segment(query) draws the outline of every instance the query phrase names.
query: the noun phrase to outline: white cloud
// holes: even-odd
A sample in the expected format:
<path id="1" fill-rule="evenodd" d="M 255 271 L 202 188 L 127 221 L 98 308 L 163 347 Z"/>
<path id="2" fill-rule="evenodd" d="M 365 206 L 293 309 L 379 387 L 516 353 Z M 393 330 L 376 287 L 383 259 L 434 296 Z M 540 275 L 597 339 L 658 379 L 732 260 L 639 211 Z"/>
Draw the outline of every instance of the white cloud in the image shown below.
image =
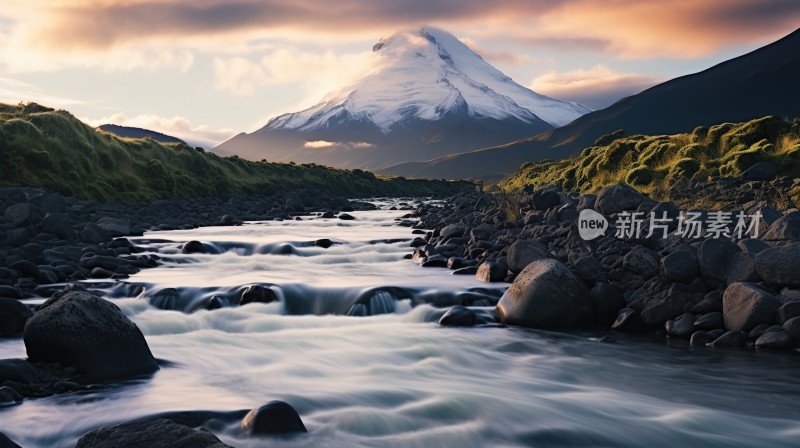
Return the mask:
<path id="1" fill-rule="evenodd" d="M 199 146 L 210 148 L 231 137 L 237 133 L 231 129 L 214 129 L 207 125 L 192 126 L 188 119 L 180 116 L 168 117 L 162 117 L 157 115 L 145 114 L 129 117 L 120 113 L 96 119 L 82 119 L 88 124 L 95 127 L 104 124 L 115 124 L 124 126 L 144 128 L 180 138 L 193 146 Z"/>
<path id="2" fill-rule="evenodd" d="M 323 140 L 319 140 L 317 141 L 307 141 L 303 144 L 305 148 L 314 149 L 326 149 L 337 145 L 337 143 Z"/>
<path id="3" fill-rule="evenodd" d="M 0 102 L 3 102 L 15 104 L 19 102 L 36 102 L 46 106 L 55 107 L 66 107 L 84 103 L 83 101 L 75 99 L 51 95 L 31 84 L 9 78 L 0 77 Z"/>

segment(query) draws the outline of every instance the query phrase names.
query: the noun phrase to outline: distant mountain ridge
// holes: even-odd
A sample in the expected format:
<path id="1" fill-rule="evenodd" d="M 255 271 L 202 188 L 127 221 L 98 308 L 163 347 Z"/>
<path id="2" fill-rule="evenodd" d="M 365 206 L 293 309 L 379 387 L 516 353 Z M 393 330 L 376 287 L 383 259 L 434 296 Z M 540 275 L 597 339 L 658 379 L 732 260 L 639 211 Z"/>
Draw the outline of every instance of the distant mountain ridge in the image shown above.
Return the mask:
<path id="1" fill-rule="evenodd" d="M 104 124 L 97 127 L 99 130 L 110 133 L 119 137 L 132 138 L 149 138 L 160 143 L 164 143 L 187 144 L 184 140 L 159 132 L 141 128 L 124 126 L 112 124 Z"/>
<path id="2" fill-rule="evenodd" d="M 451 34 L 436 28 L 425 27 L 409 31 L 401 32 L 380 41 L 373 47 L 378 63 L 374 71 L 353 84 L 329 94 L 318 104 L 306 110 L 282 115 L 271 120 L 262 128 L 250 134 L 240 134 L 218 146 L 216 150 L 253 159 L 322 163 L 342 167 L 374 169 L 405 161 L 424 160 L 462 150 L 496 144 L 561 126 L 590 111 L 586 106 L 553 99 L 536 93 L 518 84 L 488 63 Z"/>
<path id="3" fill-rule="evenodd" d="M 565 126 L 521 140 L 493 147 L 443 157 L 424 162 L 403 163 L 387 168 L 383 172 L 397 175 L 436 178 L 500 178 L 517 170 L 522 163 L 547 159 L 561 159 L 592 145 L 598 137 L 623 128 L 627 135 L 640 134 L 669 134 L 692 131 L 697 126 L 707 126 L 725 122 L 742 122 L 769 115 L 792 117 L 800 117 L 800 29 L 779 40 L 742 56 L 726 61 L 701 72 L 673 79 L 621 100 L 607 108 L 584 115 Z"/>

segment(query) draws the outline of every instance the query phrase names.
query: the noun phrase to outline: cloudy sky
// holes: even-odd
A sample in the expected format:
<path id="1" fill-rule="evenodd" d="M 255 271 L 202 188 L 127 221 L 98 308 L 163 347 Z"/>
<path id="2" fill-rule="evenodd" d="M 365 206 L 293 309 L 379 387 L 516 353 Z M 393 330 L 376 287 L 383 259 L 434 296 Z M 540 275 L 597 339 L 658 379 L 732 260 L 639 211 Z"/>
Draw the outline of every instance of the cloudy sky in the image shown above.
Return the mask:
<path id="1" fill-rule="evenodd" d="M 547 95 L 600 108 L 661 81 L 697 71 L 752 50 L 792 32 L 800 23 L 800 3 L 796 0 L 663 0 L 657 1 L 603 0 L 396 0 L 388 1 L 354 0 L 323 1 L 311 0 L 92 0 L 76 1 L 4 0 L 0 13 L 0 102 L 31 101 L 66 109 L 93 125 L 106 122 L 151 128 L 209 146 L 241 131 L 253 131 L 277 114 L 299 110 L 317 102 L 324 94 L 365 74 L 372 62 L 372 44 L 398 30 L 429 24 L 452 32 L 515 81 Z"/>

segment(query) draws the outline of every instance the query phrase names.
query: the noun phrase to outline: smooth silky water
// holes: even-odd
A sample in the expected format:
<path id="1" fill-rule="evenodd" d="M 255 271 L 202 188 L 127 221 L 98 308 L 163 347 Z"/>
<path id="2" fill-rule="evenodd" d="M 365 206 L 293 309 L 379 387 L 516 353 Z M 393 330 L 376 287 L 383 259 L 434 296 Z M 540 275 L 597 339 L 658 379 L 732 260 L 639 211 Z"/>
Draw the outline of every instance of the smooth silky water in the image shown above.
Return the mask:
<path id="1" fill-rule="evenodd" d="M 411 229 L 397 226 L 395 219 L 407 212 L 387 210 L 389 202 L 380 202 L 384 210 L 352 213 L 356 221 L 312 219 L 250 223 L 236 227 L 210 227 L 185 231 L 149 232 L 137 240 L 159 251 L 166 263 L 131 277 L 126 286 L 88 285 L 105 292 L 141 328 L 154 355 L 165 363 L 156 375 L 99 391 L 25 400 L 22 404 L 0 409 L 0 430 L 25 447 L 68 447 L 90 429 L 167 411 L 190 410 L 233 410 L 256 407 L 275 399 L 287 401 L 299 411 L 310 433 L 288 438 L 247 438 L 232 425 L 211 428 L 223 441 L 237 447 L 643 447 L 739 447 L 796 446 L 800 433 L 800 370 L 795 355 L 694 349 L 681 342 L 671 346 L 658 339 L 620 337 L 613 343 L 598 342 L 599 333 L 558 333 L 499 327 L 445 328 L 435 322 L 441 311 L 416 299 L 438 297 L 445 302 L 467 292 L 497 296 L 504 286 L 482 284 L 470 276 L 452 276 L 446 269 L 421 267 L 401 257 L 410 252 Z M 243 286 L 255 283 L 271 285 L 282 301 L 228 307 L 211 311 L 196 308 L 211 294 L 234 296 Z M 324 314 L 326 309 L 341 309 L 378 291 L 395 301 L 394 312 L 366 317 Z M 0 340 L 0 358 L 26 357 L 22 340 Z M 196 239 L 223 253 L 181 255 L 180 244 Z M 179 298 L 157 309 L 147 299 L 165 288 L 177 288 Z M 308 243 L 324 237 L 339 243 L 325 250 Z"/>

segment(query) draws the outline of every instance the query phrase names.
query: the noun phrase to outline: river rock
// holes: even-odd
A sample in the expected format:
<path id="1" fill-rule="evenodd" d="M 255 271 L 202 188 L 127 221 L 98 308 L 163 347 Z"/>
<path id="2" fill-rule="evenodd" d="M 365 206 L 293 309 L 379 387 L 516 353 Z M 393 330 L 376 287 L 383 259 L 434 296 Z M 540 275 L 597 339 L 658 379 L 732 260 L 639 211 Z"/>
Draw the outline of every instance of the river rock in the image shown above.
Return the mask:
<path id="1" fill-rule="evenodd" d="M 694 323 L 694 328 L 697 330 L 713 330 L 717 329 L 724 328 L 724 318 L 722 312 L 710 312 L 697 317 Z"/>
<path id="2" fill-rule="evenodd" d="M 733 258 L 729 266 L 727 278 L 727 284 L 738 282 L 757 282 L 761 280 L 756 270 L 753 253 L 738 252 L 734 254 Z"/>
<path id="3" fill-rule="evenodd" d="M 755 258 L 755 267 L 757 272 L 760 276 L 767 284 L 787 286 L 800 286 L 800 242 L 769 248 L 758 253 Z"/>
<path id="4" fill-rule="evenodd" d="M 209 432 L 190 428 L 167 419 L 157 418 L 156 419 L 142 420 L 97 429 L 86 434 L 77 441 L 76 448 L 231 448 Z"/>
<path id="5" fill-rule="evenodd" d="M 509 270 L 514 273 L 517 274 L 532 262 L 543 259 L 552 258 L 547 246 L 538 240 L 518 240 L 510 246 L 507 257 Z"/>
<path id="6" fill-rule="evenodd" d="M 746 283 L 733 283 L 727 287 L 723 295 L 723 314 L 726 330 L 741 330 L 748 331 L 759 324 L 772 324 L 776 322 L 777 316 L 777 311 L 781 304 L 774 296 L 754 284 Z"/>
<path id="7" fill-rule="evenodd" d="M 487 282 L 502 282 L 506 277 L 507 273 L 507 269 L 506 265 L 496 262 L 487 262 L 480 263 L 476 272 L 475 276 L 477 280 Z"/>
<path id="8" fill-rule="evenodd" d="M 462 237 L 466 230 L 466 227 L 460 224 L 450 224 L 440 229 L 439 235 L 442 241 L 446 240 L 453 237 Z"/>
<path id="9" fill-rule="evenodd" d="M 695 253 L 689 250 L 678 250 L 667 255 L 661 259 L 661 272 L 665 279 L 669 281 L 688 283 L 698 276 L 700 271 L 697 256 Z"/>
<path id="10" fill-rule="evenodd" d="M 782 324 L 793 317 L 800 316 L 800 301 L 796 300 L 792 300 L 783 304 L 778 310 L 778 323 Z"/>
<path id="11" fill-rule="evenodd" d="M 796 211 L 781 217 L 771 224 L 761 239 L 765 241 L 778 243 L 783 242 L 797 242 L 800 238 L 800 212 Z"/>
<path id="12" fill-rule="evenodd" d="M 249 303 L 270 303 L 278 300 L 276 293 L 271 288 L 259 285 L 250 285 L 242 292 L 239 303 L 241 306 Z"/>
<path id="13" fill-rule="evenodd" d="M 112 237 L 128 236 L 129 235 L 142 234 L 141 229 L 135 228 L 128 220 L 112 217 L 101 217 L 96 223 L 96 225 Z"/>
<path id="14" fill-rule="evenodd" d="M 660 258 L 657 253 L 641 245 L 637 245 L 626 254 L 623 259 L 623 265 L 625 270 L 639 274 L 646 279 L 650 278 L 658 274 L 660 270 Z"/>
<path id="15" fill-rule="evenodd" d="M 668 320 L 665 325 L 665 330 L 668 336 L 682 338 L 689 338 L 695 330 L 694 326 L 695 316 L 689 312 L 674 319 Z"/>
<path id="16" fill-rule="evenodd" d="M 338 219 L 343 220 L 354 220 L 357 219 L 353 216 L 349 214 L 345 213 L 342 213 L 338 215 Z"/>
<path id="17" fill-rule="evenodd" d="M 439 320 L 438 323 L 443 326 L 455 326 L 462 327 L 475 325 L 478 320 L 474 311 L 463 306 L 454 306 L 447 311 Z"/>
<path id="18" fill-rule="evenodd" d="M 745 333 L 741 331 L 736 330 L 732 330 L 723 334 L 710 343 L 711 346 L 717 348 L 737 348 L 744 347 L 746 343 L 747 337 Z"/>
<path id="19" fill-rule="evenodd" d="M 598 210 L 605 215 L 608 215 L 627 210 L 636 210 L 645 198 L 641 193 L 627 185 L 621 184 L 617 184 L 603 188 L 596 199 L 595 205 Z"/>
<path id="20" fill-rule="evenodd" d="M 193 240 L 187 242 L 182 246 L 181 251 L 182 254 L 191 254 L 198 253 L 203 254 L 207 253 L 205 246 L 199 241 Z"/>
<path id="21" fill-rule="evenodd" d="M 747 238 L 740 240 L 737 244 L 742 251 L 742 252 L 751 254 L 755 255 L 768 248 L 771 247 L 759 239 L 751 238 Z"/>
<path id="22" fill-rule="evenodd" d="M 584 283 L 561 262 L 554 259 L 543 259 L 529 264 L 516 278 L 511 286 L 503 295 L 497 305 L 497 314 L 500 321 L 504 323 L 537 328 L 569 328 L 585 323 L 591 317 L 592 307 Z"/>
<path id="23" fill-rule="evenodd" d="M 74 367 L 97 379 L 121 378 L 142 374 L 148 374 L 158 370 L 158 366 L 139 328 L 125 316 L 117 306 L 108 301 L 84 291 L 66 290 L 55 294 L 43 304 L 37 312 L 26 322 L 23 337 L 30 360 L 55 362 Z"/>
<path id="24" fill-rule="evenodd" d="M 268 403 L 256 409 L 251 410 L 243 419 L 241 423 L 241 428 L 251 435 L 268 434 L 306 433 L 307 430 L 300 417 L 294 408 L 286 402 L 276 400 Z"/>
<path id="25" fill-rule="evenodd" d="M 27 202 L 23 202 L 8 207 L 5 211 L 5 222 L 13 227 L 21 227 L 38 224 L 41 220 L 43 216 L 41 210 L 35 206 Z"/>
<path id="26" fill-rule="evenodd" d="M 64 213 L 49 213 L 41 220 L 40 227 L 42 231 L 52 234 L 61 239 L 67 239 L 71 237 L 73 232 L 70 224 L 68 215 Z"/>
<path id="27" fill-rule="evenodd" d="M 617 318 L 619 312 L 626 304 L 622 292 L 611 284 L 604 282 L 598 282 L 592 288 L 589 293 L 589 297 L 591 302 L 595 320 L 602 325 L 611 325 Z"/>
<path id="28" fill-rule="evenodd" d="M 26 322 L 33 314 L 26 305 L 16 300 L 0 297 L 0 337 L 14 337 L 21 336 Z"/>
<path id="29" fill-rule="evenodd" d="M 776 330 L 766 332 L 756 339 L 755 344 L 755 348 L 768 349 L 792 349 L 796 345 L 794 338 L 789 333 L 780 328 Z"/>
<path id="30" fill-rule="evenodd" d="M 728 278 L 729 268 L 734 255 L 740 251 L 738 247 L 728 239 L 720 238 L 709 238 L 704 240 L 699 249 L 697 255 L 701 274 L 708 281 L 715 283 L 724 285 Z"/>
<path id="31" fill-rule="evenodd" d="M 800 344 L 800 317 L 793 317 L 785 322 L 782 326 L 783 329 L 793 337 L 797 344 Z"/>
<path id="32" fill-rule="evenodd" d="M 100 244 L 111 240 L 111 237 L 101 228 L 95 224 L 91 223 L 86 225 L 80 233 L 80 241 L 87 244 Z"/>
<path id="33" fill-rule="evenodd" d="M 21 448 L 21 447 L 10 439 L 4 434 L 0 431 L 0 448 Z"/>
<path id="34" fill-rule="evenodd" d="M 717 338 L 717 337 L 708 332 L 704 331 L 696 331 L 691 335 L 690 342 L 690 346 L 694 347 L 699 346 L 703 346 L 707 345 L 711 342 Z"/>

